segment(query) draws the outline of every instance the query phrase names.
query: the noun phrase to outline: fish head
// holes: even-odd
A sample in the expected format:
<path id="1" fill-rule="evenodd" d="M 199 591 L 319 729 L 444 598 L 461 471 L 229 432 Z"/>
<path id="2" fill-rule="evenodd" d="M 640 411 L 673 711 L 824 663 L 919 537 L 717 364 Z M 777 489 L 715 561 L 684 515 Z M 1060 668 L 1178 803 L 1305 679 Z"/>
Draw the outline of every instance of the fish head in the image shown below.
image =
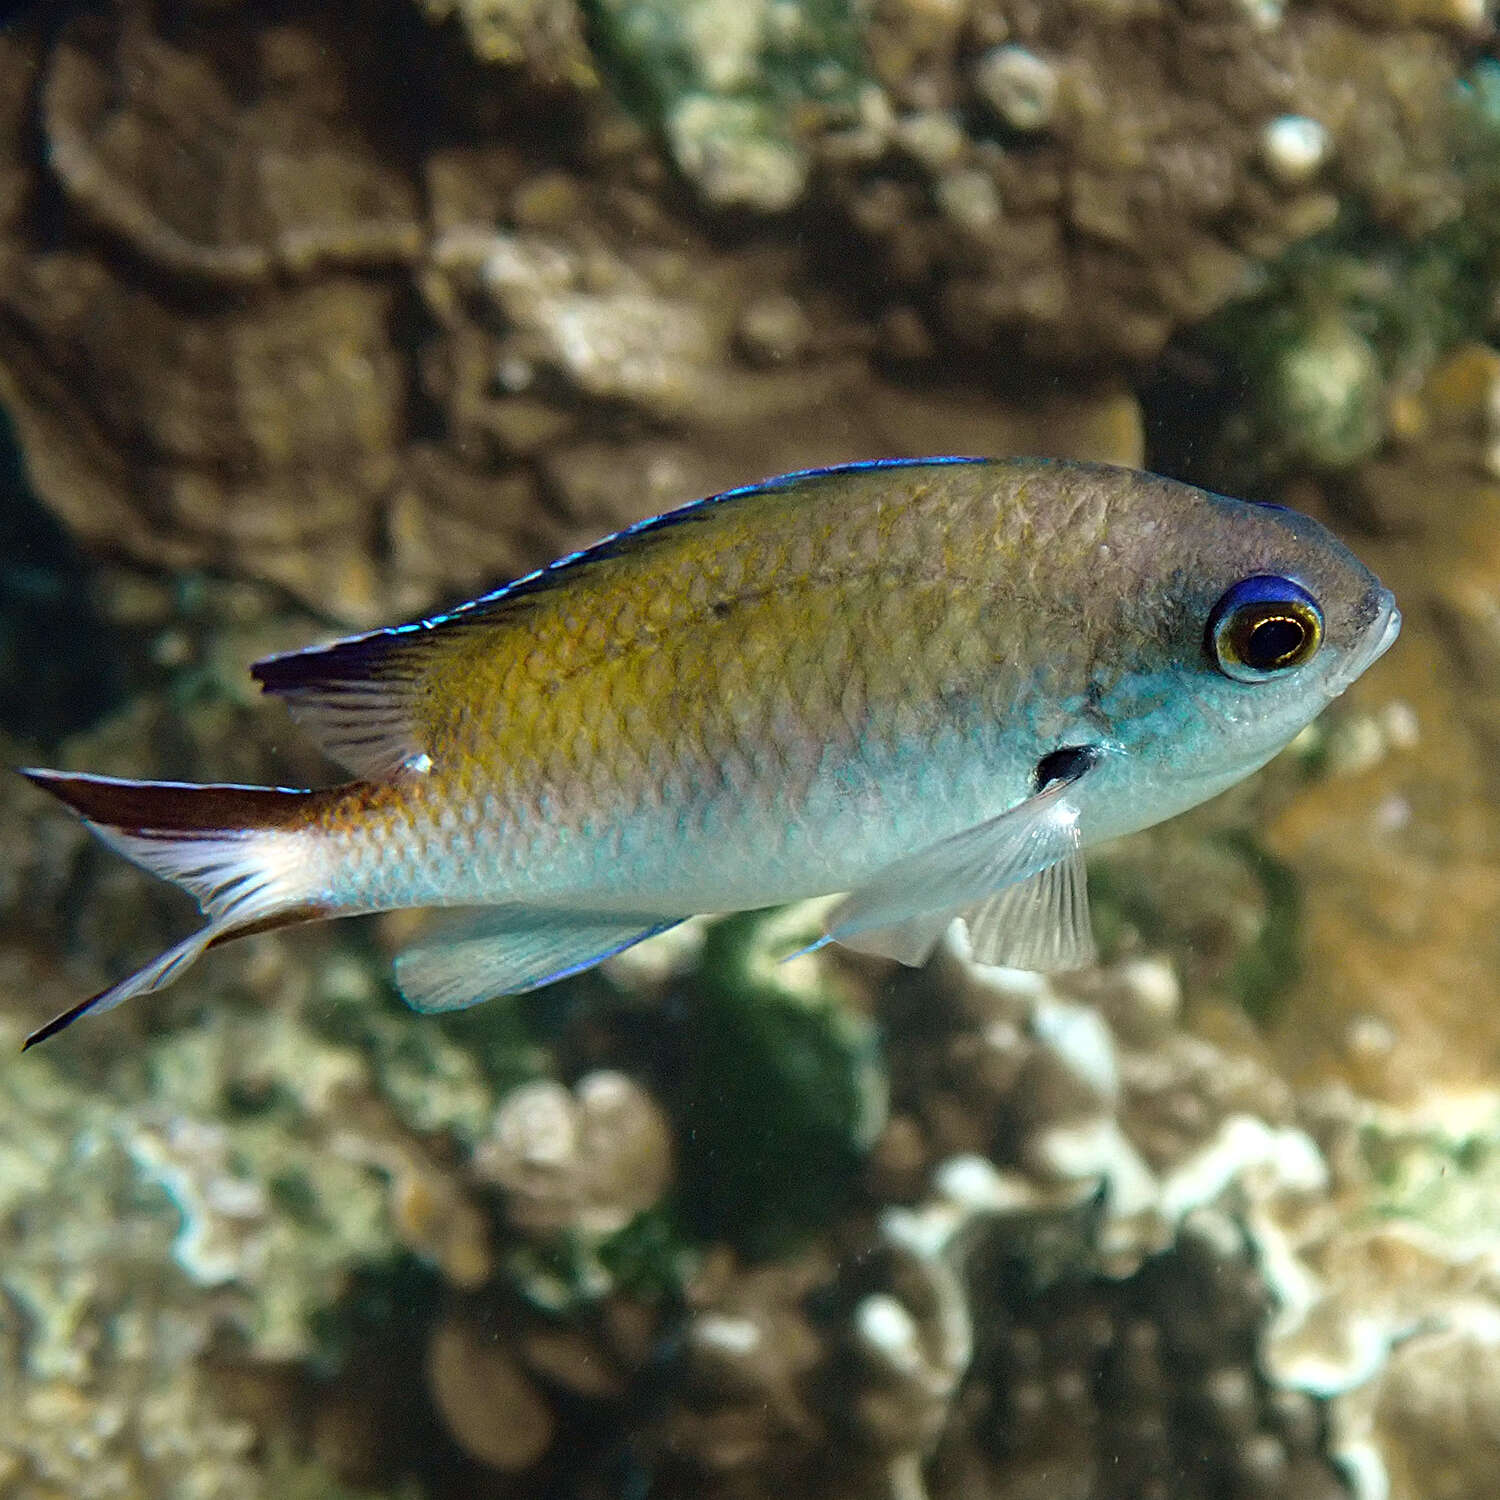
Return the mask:
<path id="1" fill-rule="evenodd" d="M 1393 596 L 1364 564 L 1320 523 L 1291 509 L 1207 494 L 1199 515 L 1206 534 L 1193 552 L 1196 565 L 1184 581 L 1184 608 L 1173 623 L 1180 634 L 1173 657 L 1253 755 L 1283 745 L 1393 645 L 1402 621 Z"/>
<path id="2" fill-rule="evenodd" d="M 1102 703 L 1117 760 L 1111 793 L 1115 807 L 1094 823 L 1102 837 L 1142 827 L 1215 795 L 1264 764 L 1390 648 L 1402 622 L 1393 596 L 1345 545 L 1314 519 L 1281 507 L 1234 500 L 1168 481 L 1152 480 L 1120 522 L 1112 547 L 1125 566 L 1121 582 L 1134 581 L 1118 607 L 1119 650 Z"/>

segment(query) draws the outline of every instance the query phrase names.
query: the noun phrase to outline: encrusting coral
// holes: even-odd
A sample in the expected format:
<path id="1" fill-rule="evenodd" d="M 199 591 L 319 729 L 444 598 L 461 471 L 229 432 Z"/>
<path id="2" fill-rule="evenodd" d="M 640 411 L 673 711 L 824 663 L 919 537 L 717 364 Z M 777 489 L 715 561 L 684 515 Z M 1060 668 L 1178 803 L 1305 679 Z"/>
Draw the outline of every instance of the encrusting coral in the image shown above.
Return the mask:
<path id="1" fill-rule="evenodd" d="M 50 1102 L 17 1101 L 48 1164 L 10 1182 L 27 1252 L 6 1258 L 6 1294 L 36 1305 L 17 1398 L 32 1401 L 44 1366 L 87 1397 L 95 1366 L 76 1364 L 80 1323 L 52 1269 L 37 1281 L 36 1204 L 51 1203 L 86 1099 L 111 1147 L 76 1160 L 67 1231 L 91 1276 L 116 1263 L 78 1228 L 92 1214 L 118 1246 L 120 1192 L 139 1196 L 145 1251 L 130 1274 L 166 1278 L 176 1316 L 200 1361 L 228 1335 L 242 1369 L 334 1356 L 319 1328 L 360 1263 L 381 1276 L 414 1254 L 444 1290 L 410 1350 L 441 1445 L 416 1462 L 436 1496 L 443 1442 L 471 1458 L 470 1475 L 569 1472 L 601 1484 L 618 1424 L 642 1422 L 629 1460 L 666 1494 L 754 1496 L 806 1486 L 831 1495 L 1025 1495 L 1040 1482 L 1083 1496 L 1182 1495 L 1189 1471 L 1207 1494 L 1325 1498 L 1342 1492 L 1330 1451 L 1355 1475 L 1418 1462 L 1423 1428 L 1396 1317 L 1349 1376 L 1331 1381 L 1317 1330 L 1352 1331 L 1415 1295 L 1354 1278 L 1361 1238 L 1328 1210 L 1330 1186 L 1370 1202 L 1377 1171 L 1349 1174 L 1347 1110 L 1309 1111 L 1267 1066 L 1183 1031 L 1173 968 L 1143 956 L 1066 987 L 968 963 L 959 939 L 920 975 L 861 960 L 777 962 L 814 930 L 805 913 L 784 916 L 689 928 L 617 962 L 552 1045 L 558 1076 L 523 1030 L 505 1053 L 471 1051 L 457 1041 L 471 1018 L 433 1024 L 382 1004 L 365 960 L 273 936 L 255 940 L 256 1011 L 232 995 L 199 1017 L 190 992 L 177 1028 L 136 1043 L 104 1093 L 8 1066 Z M 738 1197 L 678 1198 L 684 1165 L 742 1173 L 702 1111 L 734 1074 L 781 1105 L 756 1129 L 845 1131 L 819 1211 L 788 1181 L 773 1258 L 750 1263 L 722 1244 L 754 1227 Z M 1433 1358 L 1455 1358 L 1461 1308 L 1484 1306 L 1484 1282 L 1413 1266 L 1434 1313 Z M 212 1459 L 221 1476 L 249 1460 L 257 1429 L 208 1407 L 205 1434 L 228 1422 L 241 1457 Z M 330 1450 L 345 1457 L 380 1445 L 355 1433 L 394 1418 L 385 1397 Z M 881 1024 L 887 1084 L 868 1045 L 867 1019 Z M 27 1463 L 53 1463 L 34 1424 Z M 131 1078 L 151 1080 L 149 1104 L 130 1103 Z M 696 1054 L 686 1087 L 669 1068 Z M 826 1113 L 839 1088 L 853 1114 Z"/>
<path id="2" fill-rule="evenodd" d="M 405 1014 L 379 977 L 401 923 L 258 938 L 159 1002 L 102 1019 L 65 1066 L 59 1052 L 4 1065 L 27 1136 L 7 1148 L 4 1286 L 14 1330 L 6 1440 L 26 1474 L 64 1471 L 65 1414 L 153 1405 L 191 1435 L 179 1457 L 232 1495 L 275 1484 L 262 1446 L 373 1485 L 411 1472 L 432 1497 L 567 1481 L 608 1494 L 648 1477 L 662 1494 L 959 1495 L 980 1486 L 1007 1499 L 1064 1479 L 1082 1497 L 1189 1493 L 1188 1472 L 1220 1494 L 1301 1497 L 1412 1491 L 1442 1424 L 1488 1422 L 1483 1383 L 1461 1413 L 1442 1400 L 1445 1372 L 1484 1361 L 1495 1296 L 1481 1214 L 1494 1122 L 1425 1130 L 1410 1109 L 1299 1091 L 1244 1028 L 1196 1033 L 1184 1026 L 1178 966 L 1148 948 L 1068 985 L 970 965 L 957 945 L 921 974 L 836 954 L 780 962 L 817 931 L 808 911 L 686 925 L 568 992 L 437 1020 Z M 244 659 L 309 627 L 250 584 L 169 586 L 114 568 L 95 581 L 99 607 L 129 641 L 134 703 L 68 743 L 65 762 L 246 780 L 268 774 L 239 673 Z M 13 783 L 0 804 L 9 849 L 0 947 L 17 1009 L 48 1010 L 88 976 L 167 933 L 178 914 Z M 1279 848 L 1300 828 L 1303 804 L 1381 801 L 1379 776 L 1407 777 L 1412 730 L 1378 696 L 1354 700 L 1259 789 Z M 259 1383 L 320 1376 L 303 1425 L 215 1394 L 207 1368 Z M 139 1422 L 111 1428 L 94 1455 L 123 1499 L 155 1485 Z M 112 1352 L 148 1296 L 167 1321 L 125 1375 Z M 341 1328 L 362 1307 L 404 1310 L 375 1356 Z M 1195 958 L 1193 1003 L 1238 994 Z M 1283 856 L 1302 869 L 1328 856 L 1305 830 Z M 319 775 L 283 745 L 276 774 Z M 1312 951 L 1306 985 L 1344 971 Z M 52 933 L 80 933 L 64 973 Z M 1462 418 L 1470 469 L 1484 424 Z M 1316 936 L 1327 894 L 1303 892 Z M 1140 943 L 1129 911 L 1107 940 Z"/>
<path id="3" fill-rule="evenodd" d="M 669 503 L 801 464 L 905 451 L 1029 451 L 1142 462 L 1187 454 L 1270 491 L 1292 472 L 1298 502 L 1355 530 L 1408 616 L 1404 645 L 1261 780 L 1207 814 L 1099 860 L 1093 884 L 1107 967 L 1064 983 L 973 966 L 957 936 L 921 974 L 834 952 L 781 961 L 818 931 L 808 910 L 691 923 L 561 990 L 439 1019 L 404 1012 L 383 977 L 406 918 L 251 940 L 148 1006 L 124 1008 L 0 1073 L 0 1492 L 15 1499 L 378 1495 L 1015 1500 L 1469 1500 L 1485 1490 L 1497 1426 L 1495 863 L 1492 750 L 1500 734 L 1500 634 L 1495 621 L 1500 365 L 1485 343 L 1495 271 L 1494 68 L 1473 62 L 1489 19 L 1467 0 L 1018 5 L 1005 0 L 733 5 L 729 0 L 441 0 L 163 8 L 126 0 L 113 9 L 21 15 L 0 34 L 0 384 L 33 487 L 96 561 L 22 524 L 0 574 L 21 666 L 99 685 L 54 714 L 7 687 L 5 759 L 200 780 L 326 782 L 331 768 L 251 705 L 249 659 L 478 589 Z M 38 1018 L 175 932 L 182 910 L 9 779 L 0 786 L 0 1055 Z"/>

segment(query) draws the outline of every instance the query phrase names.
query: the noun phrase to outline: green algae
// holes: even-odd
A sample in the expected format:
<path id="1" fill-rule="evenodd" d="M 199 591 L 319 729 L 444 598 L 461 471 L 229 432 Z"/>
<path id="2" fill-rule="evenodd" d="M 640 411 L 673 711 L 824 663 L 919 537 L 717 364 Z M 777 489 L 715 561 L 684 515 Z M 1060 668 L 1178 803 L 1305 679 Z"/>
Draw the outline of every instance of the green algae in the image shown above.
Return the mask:
<path id="1" fill-rule="evenodd" d="M 639 1214 L 621 1230 L 601 1238 L 566 1229 L 538 1244 L 514 1246 L 501 1260 L 503 1277 L 528 1306 L 554 1317 L 574 1318 L 593 1310 L 611 1298 L 623 1295 L 649 1303 L 675 1300 L 701 1259 L 699 1247 L 693 1243 L 673 1205 L 669 1204 Z"/>
<path id="2" fill-rule="evenodd" d="M 717 923 L 709 932 L 698 977 L 686 1075 L 673 1111 L 680 1127 L 680 1209 L 695 1234 L 706 1239 L 725 1239 L 752 1254 L 770 1253 L 826 1224 L 850 1199 L 867 1150 L 885 1116 L 884 1080 L 872 1027 L 849 1009 L 816 961 L 781 961 L 819 935 L 802 907 L 779 912 L 751 914 Z"/>
<path id="3" fill-rule="evenodd" d="M 1193 371 L 1186 384 L 1168 375 L 1147 398 L 1161 416 L 1152 422 L 1156 466 L 1234 491 L 1256 492 L 1291 472 L 1338 472 L 1374 454 L 1387 434 L 1391 394 L 1414 388 L 1442 355 L 1460 343 L 1490 333 L 1500 278 L 1500 63 L 1479 63 L 1444 105 L 1439 117 L 1457 197 L 1448 212 L 1432 224 L 1393 223 L 1358 193 L 1344 196 L 1332 228 L 1301 241 L 1260 271 L 1254 291 L 1230 304 L 1183 340 L 1180 351 Z"/>
<path id="4" fill-rule="evenodd" d="M 1301 975 L 1302 904 L 1295 870 L 1269 852 L 1246 831 L 1232 831 L 1221 836 L 1221 843 L 1240 858 L 1258 886 L 1263 902 L 1263 917 L 1254 938 L 1242 946 L 1227 976 L 1227 987 L 1250 1017 L 1265 1025 L 1277 1018 L 1283 1002 Z"/>
<path id="5" fill-rule="evenodd" d="M 1462 1253 L 1466 1247 L 1481 1249 L 1492 1244 L 1500 1233 L 1500 1118 L 1491 1118 L 1466 1128 L 1405 1127 L 1398 1121 L 1375 1120 L 1363 1127 L 1358 1137 L 1362 1157 L 1371 1174 L 1370 1212 L 1374 1217 L 1411 1222 L 1438 1236 Z"/>

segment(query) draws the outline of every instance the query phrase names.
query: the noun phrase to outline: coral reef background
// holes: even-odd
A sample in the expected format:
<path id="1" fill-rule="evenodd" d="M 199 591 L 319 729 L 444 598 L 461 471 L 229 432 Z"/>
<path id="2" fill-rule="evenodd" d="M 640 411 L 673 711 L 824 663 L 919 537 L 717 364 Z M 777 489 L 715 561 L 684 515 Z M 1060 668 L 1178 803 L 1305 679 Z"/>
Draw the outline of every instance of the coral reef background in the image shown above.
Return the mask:
<path id="1" fill-rule="evenodd" d="M 245 677 L 254 657 L 456 599 L 674 502 L 804 464 L 937 451 L 1106 457 L 1312 510 L 1346 533 L 1398 593 L 1408 624 L 1399 649 L 1253 783 L 1094 862 L 1104 966 L 1061 984 L 971 965 L 958 939 L 920 974 L 836 953 L 777 963 L 813 930 L 799 910 L 694 924 L 526 1002 L 427 1019 L 405 1013 L 385 978 L 405 917 L 252 939 L 163 995 L 16 1056 L 29 1027 L 180 932 L 182 903 L 99 848 L 13 776 L 0 786 L 0 1498 L 34 1500 L 813 1496 L 860 1500 L 1493 1500 L 1500 1425 L 1500 59 L 1489 0 L 296 0 L 38 1 L 0 21 L 0 743 L 5 760 L 188 779 L 295 782 L 333 775 Z"/>

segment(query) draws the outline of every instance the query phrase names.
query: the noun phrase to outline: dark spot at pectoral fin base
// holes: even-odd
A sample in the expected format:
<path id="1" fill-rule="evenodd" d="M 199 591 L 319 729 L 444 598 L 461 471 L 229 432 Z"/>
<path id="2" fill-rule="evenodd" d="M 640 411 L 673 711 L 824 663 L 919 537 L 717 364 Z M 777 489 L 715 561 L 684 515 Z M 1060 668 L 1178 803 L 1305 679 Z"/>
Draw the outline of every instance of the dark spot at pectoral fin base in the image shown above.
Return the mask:
<path id="1" fill-rule="evenodd" d="M 523 993 L 584 971 L 647 938 L 676 925 L 682 919 L 606 914 L 580 913 L 513 906 L 483 910 L 449 922 L 396 957 L 394 976 L 404 998 L 413 1009 L 426 1013 L 462 1009 L 498 996 Z"/>
<path id="2" fill-rule="evenodd" d="M 1030 967 L 1073 967 L 1091 950 L 1075 791 L 1098 759 L 1090 750 L 1078 750 L 1051 757 L 1039 790 L 1012 809 L 890 865 L 862 887 L 851 892 L 829 915 L 826 936 L 845 945 L 914 963 L 926 959 L 955 915 L 967 915 L 978 958 Z"/>

